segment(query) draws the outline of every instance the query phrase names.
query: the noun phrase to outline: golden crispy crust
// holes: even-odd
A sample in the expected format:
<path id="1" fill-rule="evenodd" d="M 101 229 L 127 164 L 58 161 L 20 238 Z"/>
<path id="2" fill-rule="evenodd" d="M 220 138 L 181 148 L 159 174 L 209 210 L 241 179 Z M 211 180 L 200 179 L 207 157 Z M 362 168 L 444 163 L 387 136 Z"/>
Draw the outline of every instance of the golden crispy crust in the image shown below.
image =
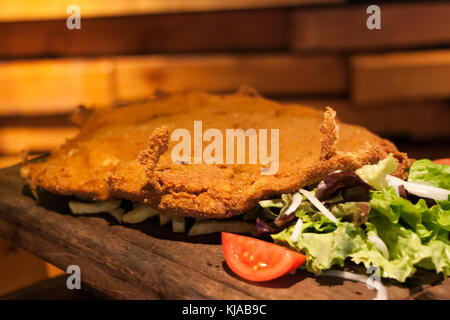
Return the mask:
<path id="1" fill-rule="evenodd" d="M 271 197 L 319 182 L 325 175 L 336 170 L 354 170 L 366 164 L 374 164 L 392 152 L 400 163 L 396 175 L 405 177 L 410 161 L 405 153 L 400 153 L 393 144 L 360 127 L 337 122 L 331 108 L 323 115 L 320 111 L 307 107 L 295 105 L 281 105 L 258 96 L 253 89 L 244 89 L 237 94 L 221 96 L 197 92 L 190 92 L 172 95 L 160 95 L 146 102 L 129 105 L 124 107 L 96 110 L 81 118 L 80 134 L 57 150 L 43 163 L 30 162 L 23 166 L 21 173 L 33 187 L 38 187 L 63 195 L 73 195 L 85 200 L 103 200 L 121 198 L 144 203 L 174 215 L 215 217 L 222 218 L 240 214 L 254 207 L 259 200 Z M 187 128 L 193 137 L 193 120 L 203 120 L 203 133 L 209 128 L 216 128 L 223 132 L 228 128 L 257 129 L 279 129 L 279 171 L 274 175 L 260 175 L 261 165 L 239 164 L 179 164 L 171 161 L 171 150 L 178 142 L 169 141 L 169 133 L 178 128 Z M 336 132 L 339 124 L 339 140 Z"/>
<path id="2" fill-rule="evenodd" d="M 322 147 L 321 152 L 320 160 L 327 160 L 331 158 L 336 152 L 336 145 L 338 141 L 338 126 L 336 122 L 336 113 L 331 107 L 327 107 L 324 115 L 324 119 L 320 127 L 320 130 L 323 135 L 321 142 Z"/>
<path id="3" fill-rule="evenodd" d="M 155 173 L 155 169 L 162 154 L 167 151 L 169 142 L 169 132 L 167 126 L 163 126 L 163 127 L 155 129 L 150 137 L 149 142 L 149 148 L 141 152 L 138 157 L 139 162 L 145 169 L 146 174 L 149 180 L 149 182 L 156 191 L 161 191 L 161 186 L 156 180 Z"/>

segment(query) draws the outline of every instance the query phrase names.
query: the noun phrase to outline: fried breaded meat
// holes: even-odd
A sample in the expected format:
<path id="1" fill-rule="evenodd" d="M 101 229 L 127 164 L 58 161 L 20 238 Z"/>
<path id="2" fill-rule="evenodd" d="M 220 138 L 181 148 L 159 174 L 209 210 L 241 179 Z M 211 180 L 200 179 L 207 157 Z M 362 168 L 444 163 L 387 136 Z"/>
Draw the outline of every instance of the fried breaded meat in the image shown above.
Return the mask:
<path id="1" fill-rule="evenodd" d="M 39 188 L 61 195 L 75 196 L 83 200 L 95 200 L 125 199 L 146 204 L 169 214 L 196 217 L 224 218 L 241 214 L 253 208 L 259 200 L 270 198 L 283 193 L 294 192 L 300 188 L 317 183 L 328 174 L 337 170 L 355 170 L 366 164 L 375 164 L 392 152 L 400 164 L 395 175 L 405 178 L 410 161 L 406 154 L 399 152 L 393 144 L 361 127 L 342 123 L 336 119 L 334 110 L 327 108 L 325 112 L 308 107 L 291 104 L 280 104 L 260 97 L 254 91 L 247 89 L 228 95 L 215 95 L 194 91 L 170 95 L 157 95 L 145 102 L 116 107 L 91 110 L 81 109 L 74 119 L 80 129 L 79 134 L 56 150 L 42 162 L 25 162 L 20 172 L 34 191 Z M 215 129 L 223 133 L 222 147 L 226 146 L 225 135 L 227 129 L 254 130 L 259 133 L 264 128 L 270 138 L 271 129 L 278 129 L 279 166 L 275 174 L 262 174 L 261 169 L 269 166 L 259 161 L 250 161 L 249 140 L 248 136 L 245 145 L 246 154 L 244 163 L 224 161 L 208 162 L 194 159 L 198 154 L 193 145 L 199 142 L 198 132 L 194 132 L 194 121 L 201 122 L 201 130 Z M 190 134 L 191 161 L 174 161 L 172 151 L 181 142 L 180 137 L 171 136 L 176 129 L 183 129 Z M 212 142 L 203 136 L 202 151 Z M 269 154 L 271 150 L 270 143 L 266 147 Z"/>

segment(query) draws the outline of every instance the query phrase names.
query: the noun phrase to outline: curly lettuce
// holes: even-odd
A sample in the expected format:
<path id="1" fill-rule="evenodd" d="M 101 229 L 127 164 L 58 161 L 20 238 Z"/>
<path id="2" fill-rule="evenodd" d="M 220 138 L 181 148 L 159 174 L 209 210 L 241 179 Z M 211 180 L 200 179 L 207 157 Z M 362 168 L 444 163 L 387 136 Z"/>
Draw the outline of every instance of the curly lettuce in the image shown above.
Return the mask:
<path id="1" fill-rule="evenodd" d="M 394 158 L 393 154 L 389 154 L 385 159 L 380 161 L 376 164 L 372 165 L 366 165 L 355 171 L 356 174 L 364 181 L 376 189 L 381 190 L 388 187 L 388 183 L 386 179 L 386 175 L 391 174 L 396 170 L 398 165 L 398 161 Z"/>
<path id="2" fill-rule="evenodd" d="M 431 160 L 426 159 L 422 159 L 414 162 L 411 167 L 409 172 L 408 181 L 415 182 L 421 182 L 429 184 L 433 186 L 445 189 L 450 190 L 450 166 L 433 163 Z"/>
<path id="3" fill-rule="evenodd" d="M 306 269 L 317 274 L 334 266 L 343 266 L 347 258 L 357 264 L 362 263 L 365 267 L 376 266 L 380 268 L 382 277 L 394 279 L 401 282 L 414 275 L 418 267 L 435 271 L 446 276 L 450 275 L 450 244 L 449 239 L 450 201 L 438 201 L 436 205 L 428 208 L 424 200 L 420 200 L 415 204 L 398 196 L 392 187 L 377 191 L 371 191 L 370 210 L 369 217 L 363 228 L 353 223 L 340 221 L 336 224 L 331 224 L 325 219 L 315 219 L 304 210 L 300 210 L 295 214 L 304 221 L 301 235 L 295 243 L 291 239 L 293 226 L 288 227 L 279 233 L 271 236 L 275 242 L 290 247 L 307 255 Z M 374 235 L 381 239 L 388 249 L 388 255 L 384 255 L 374 242 L 369 239 Z M 346 206 L 341 206 L 338 210 L 343 210 Z"/>

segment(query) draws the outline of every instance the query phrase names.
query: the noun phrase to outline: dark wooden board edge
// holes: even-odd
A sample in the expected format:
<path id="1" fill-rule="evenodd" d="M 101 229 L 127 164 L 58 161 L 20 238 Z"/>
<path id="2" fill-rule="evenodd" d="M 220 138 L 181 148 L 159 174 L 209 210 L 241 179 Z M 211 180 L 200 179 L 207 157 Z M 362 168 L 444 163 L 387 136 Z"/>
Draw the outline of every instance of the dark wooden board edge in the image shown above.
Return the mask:
<path id="1" fill-rule="evenodd" d="M 291 299 L 372 299 L 376 295 L 362 283 L 332 278 L 314 277 L 304 270 L 267 283 L 251 283 L 237 277 L 227 267 L 224 261 L 221 249 L 217 242 L 202 238 L 193 239 L 182 235 L 174 236 L 167 230 L 161 229 L 154 220 L 139 226 L 128 227 L 116 224 L 111 218 L 103 216 L 80 217 L 49 211 L 40 206 L 32 199 L 22 193 L 23 182 L 18 173 L 19 166 L 0 170 L 0 235 L 49 262 L 64 270 L 70 265 L 75 264 L 80 267 L 82 274 L 82 281 L 110 297 L 117 299 Z M 426 273 L 420 283 L 410 283 L 410 287 L 387 282 L 388 299 L 450 299 L 450 280 Z"/>

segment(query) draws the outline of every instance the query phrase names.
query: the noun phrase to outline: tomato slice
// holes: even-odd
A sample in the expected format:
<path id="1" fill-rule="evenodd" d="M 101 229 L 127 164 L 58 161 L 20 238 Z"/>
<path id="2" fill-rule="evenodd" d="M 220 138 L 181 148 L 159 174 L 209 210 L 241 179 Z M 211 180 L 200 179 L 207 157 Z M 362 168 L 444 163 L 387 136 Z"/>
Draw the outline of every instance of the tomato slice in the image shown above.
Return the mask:
<path id="1" fill-rule="evenodd" d="M 450 158 L 445 158 L 443 159 L 439 159 L 433 160 L 434 163 L 446 165 L 450 165 Z"/>
<path id="2" fill-rule="evenodd" d="M 245 236 L 229 233 L 222 232 L 222 247 L 225 259 L 230 269 L 242 278 L 252 281 L 268 281 L 282 276 L 298 268 L 306 260 L 306 256 L 278 245 L 257 239 Z"/>

